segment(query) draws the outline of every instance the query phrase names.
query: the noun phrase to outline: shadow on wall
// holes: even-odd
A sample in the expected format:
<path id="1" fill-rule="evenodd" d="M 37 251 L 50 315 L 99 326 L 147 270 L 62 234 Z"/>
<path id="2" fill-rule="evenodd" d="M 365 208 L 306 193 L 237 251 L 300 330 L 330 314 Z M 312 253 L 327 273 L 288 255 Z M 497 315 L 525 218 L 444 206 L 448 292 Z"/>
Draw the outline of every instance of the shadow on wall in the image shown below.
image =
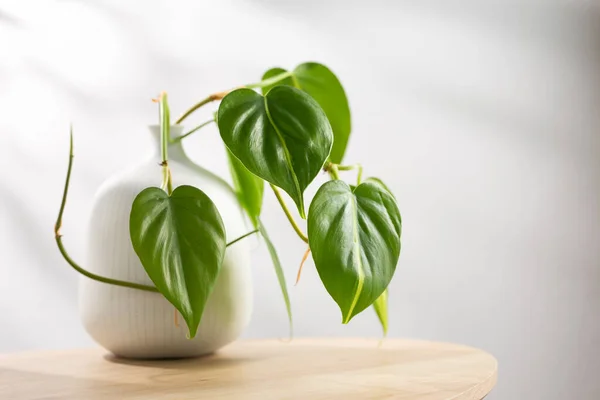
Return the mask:
<path id="1" fill-rule="evenodd" d="M 8 13 L 0 9 L 0 25 L 9 25 L 12 27 L 17 28 L 21 28 L 22 24 L 20 20 Z"/>

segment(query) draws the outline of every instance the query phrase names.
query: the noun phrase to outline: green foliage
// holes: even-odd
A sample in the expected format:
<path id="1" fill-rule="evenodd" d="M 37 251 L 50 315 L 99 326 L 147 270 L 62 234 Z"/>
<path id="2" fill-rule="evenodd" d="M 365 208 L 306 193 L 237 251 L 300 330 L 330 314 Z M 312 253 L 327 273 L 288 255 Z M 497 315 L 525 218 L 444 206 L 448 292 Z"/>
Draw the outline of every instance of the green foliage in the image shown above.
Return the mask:
<path id="1" fill-rule="evenodd" d="M 266 230 L 264 226 L 260 220 L 259 221 L 258 228 L 266 244 L 273 263 L 278 280 L 282 293 L 284 300 L 289 321 L 290 329 L 290 336 L 292 336 L 293 326 L 291 306 L 284 273 L 283 268 L 280 261 L 276 250 L 268 235 Z"/>
<path id="2" fill-rule="evenodd" d="M 389 194 L 395 198 L 394 194 L 392 192 L 389 188 L 381 179 L 373 177 L 370 177 L 366 179 L 365 182 L 371 182 L 375 184 L 379 185 L 387 191 L 388 191 Z"/>
<path id="3" fill-rule="evenodd" d="M 382 326 L 384 336 L 386 336 L 388 332 L 388 289 L 386 289 L 377 299 L 373 304 L 375 310 L 379 320 Z"/>
<path id="4" fill-rule="evenodd" d="M 325 112 L 333 130 L 334 141 L 329 160 L 334 163 L 338 164 L 342 162 L 346 149 L 351 131 L 351 116 L 348 101 L 342 85 L 334 73 L 324 65 L 312 62 L 299 64 L 292 72 L 292 75 L 276 83 L 263 87 L 263 94 L 267 93 L 270 89 L 277 85 L 288 85 L 303 90 L 316 100 Z M 263 75 L 263 80 L 269 79 L 288 72 L 281 68 L 272 68 Z"/>
<path id="5" fill-rule="evenodd" d="M 301 89 L 296 83 L 293 77 L 290 76 L 283 79 L 268 85 L 262 86 L 262 92 L 264 96 L 271 89 L 276 86 L 281 85 L 286 85 L 295 87 Z M 275 67 L 269 70 L 263 74 L 262 81 L 268 81 L 288 72 L 284 69 Z"/>
<path id="6" fill-rule="evenodd" d="M 238 89 L 228 94 L 221 102 L 218 113 L 218 125 L 222 139 L 233 155 L 242 162 L 249 171 L 261 178 L 281 188 L 289 194 L 296 204 L 301 217 L 305 218 L 303 193 L 322 168 L 330 152 L 333 139 L 331 127 L 321 107 L 307 94 L 297 89 L 287 86 L 277 86 L 263 96 L 250 89 Z"/>
<path id="7" fill-rule="evenodd" d="M 283 268 L 276 250 L 260 220 L 265 181 L 270 183 L 280 204 L 299 238 L 308 243 L 321 281 L 342 312 L 342 322 L 346 323 L 372 304 L 386 335 L 388 330 L 388 286 L 394 274 L 400 253 L 401 219 L 395 197 L 380 179 L 370 178 L 362 182 L 362 164 L 341 165 L 351 132 L 351 116 L 345 92 L 338 78 L 325 65 L 310 62 L 301 64 L 291 71 L 276 67 L 268 70 L 260 82 L 246 85 L 241 89 L 215 93 L 196 103 L 178 119 L 177 124 L 203 106 L 222 100 L 214 117 L 227 150 L 229 165 L 238 201 L 264 239 L 273 262 L 292 330 L 292 312 Z M 219 212 L 209 197 L 197 187 L 181 186 L 173 190 L 168 160 L 170 114 L 166 92 L 158 98 L 161 133 L 161 152 L 162 188 L 145 188 L 134 200 L 130 216 L 130 234 L 133 247 L 155 287 L 115 280 L 90 273 L 73 262 L 64 249 L 59 232 L 71 168 L 70 162 L 55 234 L 59 249 L 69 264 L 82 274 L 98 281 L 130 288 L 160 292 L 183 316 L 189 329 L 189 338 L 195 337 L 208 298 L 212 291 L 223 261 L 226 244 L 225 229 Z M 306 218 L 304 195 L 306 189 L 323 168 L 333 179 L 320 187 L 310 205 L 308 216 L 308 235 L 304 234 L 285 204 L 278 187 L 290 195 L 302 218 Z M 357 170 L 356 187 L 340 180 L 341 172 Z M 181 140 L 209 124 L 204 123 L 176 140 Z M 242 240 L 255 230 L 231 242 Z M 261 88 L 262 94 L 252 90 Z"/>
<path id="8" fill-rule="evenodd" d="M 230 171 L 238 200 L 247 213 L 255 228 L 259 227 L 259 217 L 261 212 L 264 189 L 264 181 L 260 178 L 253 174 L 228 150 L 227 151 Z"/>
<path id="9" fill-rule="evenodd" d="M 169 195 L 163 190 L 151 187 L 143 190 L 134 200 L 130 216 L 130 234 L 133 247 L 148 275 L 161 293 L 182 315 L 188 326 L 190 339 L 195 336 L 208 298 L 211 293 L 221 267 L 226 247 L 226 238 L 225 229 L 220 215 L 216 207 L 207 195 L 200 190 L 191 186 L 179 186 Z"/>
<path id="10" fill-rule="evenodd" d="M 353 190 L 343 181 L 335 180 L 326 183 L 319 189 L 310 206 L 308 221 L 308 234 L 310 246 L 318 273 L 325 287 L 341 309 L 343 323 L 347 323 L 356 315 L 372 304 L 386 289 L 394 273 L 400 252 L 401 218 L 394 197 L 381 185 L 374 182 L 366 182 L 359 185 Z"/>

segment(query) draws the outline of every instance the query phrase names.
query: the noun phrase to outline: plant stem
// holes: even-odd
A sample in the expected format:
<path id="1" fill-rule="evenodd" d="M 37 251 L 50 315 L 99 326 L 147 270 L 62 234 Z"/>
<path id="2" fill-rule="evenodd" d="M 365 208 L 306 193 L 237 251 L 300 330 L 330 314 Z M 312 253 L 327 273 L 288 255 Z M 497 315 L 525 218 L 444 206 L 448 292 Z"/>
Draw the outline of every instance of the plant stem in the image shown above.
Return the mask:
<path id="1" fill-rule="evenodd" d="M 339 179 L 339 171 L 350 171 L 358 168 L 357 179 L 357 185 L 360 185 L 362 181 L 363 169 L 362 165 L 358 163 L 353 165 L 343 165 L 335 164 L 331 162 L 327 162 L 323 167 L 324 171 L 328 172 L 332 179 Z"/>
<path id="2" fill-rule="evenodd" d="M 62 236 L 60 232 L 60 229 L 62 225 L 62 219 L 66 203 L 74 155 L 73 154 L 73 139 L 72 128 L 71 126 L 70 137 L 70 145 L 68 169 L 60 208 L 57 220 L 54 228 L 56 243 L 61 254 L 68 264 L 81 274 L 91 279 L 108 284 L 109 284 L 152 292 L 158 292 L 158 290 L 154 287 L 136 283 L 118 280 L 100 276 L 92 273 L 84 269 L 75 263 L 68 254 L 62 242 Z"/>
<path id="3" fill-rule="evenodd" d="M 179 124 L 186 118 L 198 109 L 205 105 L 217 100 L 221 100 L 227 94 L 232 90 L 227 90 L 229 91 L 220 92 L 212 94 L 197 103 L 185 112 L 176 122 L 176 124 Z"/>
<path id="4" fill-rule="evenodd" d="M 243 235 L 226 244 L 226 247 L 228 247 L 249 236 L 258 232 L 260 231 L 257 229 L 256 229 Z"/>
<path id="5" fill-rule="evenodd" d="M 159 114 L 161 133 L 161 156 L 162 160 L 161 165 L 163 174 L 162 189 L 167 191 L 170 196 L 173 190 L 172 185 L 172 179 L 171 172 L 168 165 L 168 144 L 170 140 L 170 116 L 167 98 L 167 93 L 162 92 L 159 99 Z"/>
<path id="6" fill-rule="evenodd" d="M 336 164 L 330 163 L 328 167 L 327 166 L 327 170 L 331 178 L 335 180 L 339 180 L 340 179 L 338 171 L 338 167 Z"/>
<path id="7" fill-rule="evenodd" d="M 237 88 L 232 89 L 212 94 L 198 102 L 182 114 L 182 115 L 176 122 L 176 124 L 180 124 L 184 120 L 190 115 L 201 107 L 214 101 L 221 100 L 229 93 Z M 286 72 L 265 80 L 240 87 L 241 88 L 250 88 L 248 89 L 260 88 L 274 84 L 293 75 L 293 72 Z"/>
<path id="8" fill-rule="evenodd" d="M 277 75 L 262 81 L 251 84 L 246 85 L 245 87 L 248 88 L 261 88 L 272 85 L 281 81 L 289 77 L 293 77 L 293 72 L 288 71 Z"/>
<path id="9" fill-rule="evenodd" d="M 358 164 L 350 165 L 338 165 L 337 168 L 340 171 L 348 171 L 356 169 L 358 169 L 357 178 L 357 185 L 360 185 L 362 181 L 363 168 L 361 164 L 357 163 Z"/>
<path id="10" fill-rule="evenodd" d="M 169 113 L 167 99 L 167 94 L 164 92 L 162 92 L 159 97 L 159 123 L 161 131 L 161 157 L 164 162 L 168 159 L 168 145 L 170 133 L 170 128 Z"/>
<path id="11" fill-rule="evenodd" d="M 158 290 L 154 287 L 136 283 L 118 280 L 100 276 L 92 273 L 84 269 L 76 264 L 69 256 L 64 247 L 62 243 L 62 236 L 59 234 L 56 235 L 56 240 L 59 250 L 64 258 L 76 271 L 85 276 L 93 280 L 108 284 L 124 287 L 152 292 L 158 292 Z"/>
<path id="12" fill-rule="evenodd" d="M 175 143 L 178 142 L 192 134 L 204 127 L 216 121 L 212 119 L 211 119 L 199 125 L 190 131 L 181 136 L 171 140 L 171 143 Z"/>
<path id="13" fill-rule="evenodd" d="M 299 227 L 291 214 L 291 213 L 286 205 L 284 200 L 278 188 L 272 184 L 270 185 L 278 201 L 293 228 L 297 234 L 300 238 L 302 240 L 306 243 L 308 243 L 308 239 Z"/>
<path id="14" fill-rule="evenodd" d="M 310 246 L 305 252 L 302 259 L 298 270 L 296 279 L 295 286 L 298 285 L 302 273 L 303 267 L 306 261 L 311 250 L 310 251 Z"/>
<path id="15" fill-rule="evenodd" d="M 166 190 L 169 195 L 171 195 L 173 191 L 172 182 L 172 177 L 170 169 L 167 164 L 167 176 L 168 174 L 167 182 L 167 186 Z"/>

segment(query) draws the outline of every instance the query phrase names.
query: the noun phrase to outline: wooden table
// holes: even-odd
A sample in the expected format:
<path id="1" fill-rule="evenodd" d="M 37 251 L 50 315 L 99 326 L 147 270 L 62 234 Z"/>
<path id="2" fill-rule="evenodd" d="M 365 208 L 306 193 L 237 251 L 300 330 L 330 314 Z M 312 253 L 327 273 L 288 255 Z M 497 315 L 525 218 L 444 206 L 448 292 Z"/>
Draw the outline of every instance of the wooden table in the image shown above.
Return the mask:
<path id="1" fill-rule="evenodd" d="M 29 399 L 70 399 L 85 400 L 108 399 L 205 399 L 209 400 L 218 399 L 334 399 L 471 400 L 484 398 L 495 385 L 497 376 L 497 362 L 492 356 L 480 350 L 460 345 L 408 340 L 386 339 L 381 343 L 376 339 L 295 339 L 288 343 L 276 340 L 240 341 L 223 349 L 218 354 L 195 359 L 148 361 L 118 359 L 99 349 L 20 353 L 0 356 L 0 399 L 14 400 Z"/>

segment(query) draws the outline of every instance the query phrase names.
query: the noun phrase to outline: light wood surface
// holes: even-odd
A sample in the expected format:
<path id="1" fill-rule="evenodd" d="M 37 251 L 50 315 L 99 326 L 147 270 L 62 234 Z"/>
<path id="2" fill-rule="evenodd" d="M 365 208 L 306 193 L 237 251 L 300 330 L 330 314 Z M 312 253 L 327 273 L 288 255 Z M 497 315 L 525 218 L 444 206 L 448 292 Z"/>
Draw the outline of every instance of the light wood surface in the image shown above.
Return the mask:
<path id="1" fill-rule="evenodd" d="M 80 400 L 113 399 L 179 400 L 184 399 L 332 399 L 471 400 L 484 398 L 495 385 L 497 374 L 497 362 L 492 356 L 480 350 L 460 345 L 407 340 L 386 339 L 380 344 L 378 340 L 356 339 L 295 339 L 288 343 L 276 340 L 239 341 L 210 356 L 194 359 L 153 361 L 136 361 L 117 359 L 100 349 L 20 353 L 0 356 L 0 399 L 20 400 L 25 399 L 76 399 Z"/>

